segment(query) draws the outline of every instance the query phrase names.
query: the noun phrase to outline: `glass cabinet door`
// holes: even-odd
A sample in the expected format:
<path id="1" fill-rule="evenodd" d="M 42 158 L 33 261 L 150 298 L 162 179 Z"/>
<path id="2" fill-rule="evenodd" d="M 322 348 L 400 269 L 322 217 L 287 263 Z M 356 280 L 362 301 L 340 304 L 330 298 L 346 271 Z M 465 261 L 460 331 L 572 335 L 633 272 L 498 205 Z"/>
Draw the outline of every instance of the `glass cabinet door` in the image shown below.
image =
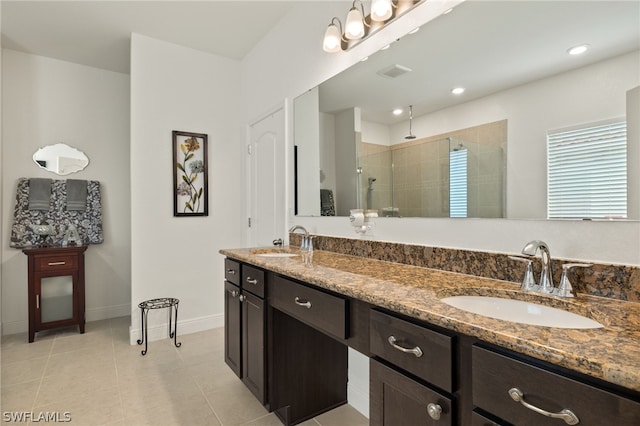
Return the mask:
<path id="1" fill-rule="evenodd" d="M 41 283 L 40 300 L 39 300 L 41 316 L 40 321 L 43 323 L 71 319 L 74 317 L 73 306 L 73 275 L 67 275 L 65 276 L 45 277 L 41 279 Z"/>

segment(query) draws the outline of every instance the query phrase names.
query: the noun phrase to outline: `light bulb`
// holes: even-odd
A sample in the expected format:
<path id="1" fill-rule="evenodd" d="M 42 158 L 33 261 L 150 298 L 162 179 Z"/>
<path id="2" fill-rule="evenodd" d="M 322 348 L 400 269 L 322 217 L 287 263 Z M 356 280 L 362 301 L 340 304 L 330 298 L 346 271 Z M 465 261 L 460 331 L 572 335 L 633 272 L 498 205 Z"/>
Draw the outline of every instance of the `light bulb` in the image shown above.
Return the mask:
<path id="1" fill-rule="evenodd" d="M 341 50 L 341 35 L 339 30 L 337 26 L 332 22 L 327 28 L 324 38 L 323 45 L 323 50 L 326 52 L 333 53 L 337 52 Z"/>
<path id="2" fill-rule="evenodd" d="M 391 0 L 373 0 L 371 7 L 371 19 L 374 21 L 385 21 L 389 19 L 392 15 L 392 9 Z"/>
<path id="3" fill-rule="evenodd" d="M 355 7 L 352 7 L 347 16 L 345 27 L 345 37 L 351 40 L 363 38 L 365 32 L 362 13 Z"/>

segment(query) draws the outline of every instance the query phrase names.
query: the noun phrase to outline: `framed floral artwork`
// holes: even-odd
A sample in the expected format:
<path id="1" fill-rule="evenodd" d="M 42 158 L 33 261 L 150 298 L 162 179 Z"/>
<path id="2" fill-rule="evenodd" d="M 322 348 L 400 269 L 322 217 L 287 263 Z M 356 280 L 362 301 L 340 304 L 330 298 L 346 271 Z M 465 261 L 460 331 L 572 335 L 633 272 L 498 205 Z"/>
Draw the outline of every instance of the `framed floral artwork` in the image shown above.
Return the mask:
<path id="1" fill-rule="evenodd" d="M 173 174 L 174 216 L 208 216 L 208 181 L 207 158 L 207 144 L 208 136 L 203 134 L 179 131 L 174 130 L 172 134 L 173 138 Z"/>

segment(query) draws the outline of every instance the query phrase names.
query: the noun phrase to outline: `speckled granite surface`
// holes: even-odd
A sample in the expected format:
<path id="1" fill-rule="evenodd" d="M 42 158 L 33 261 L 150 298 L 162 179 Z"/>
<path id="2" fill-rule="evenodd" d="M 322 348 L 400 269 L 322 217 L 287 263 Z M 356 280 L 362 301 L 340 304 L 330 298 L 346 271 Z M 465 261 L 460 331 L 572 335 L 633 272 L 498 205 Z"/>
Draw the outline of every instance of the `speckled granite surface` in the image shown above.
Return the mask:
<path id="1" fill-rule="evenodd" d="M 257 256 L 266 249 L 226 249 L 219 252 L 224 255 L 379 306 L 496 344 L 500 346 L 580 372 L 640 392 L 640 303 L 622 301 L 614 299 L 581 294 L 571 301 L 521 292 L 517 283 L 362 257 L 352 256 L 316 249 L 311 267 L 303 265 L 299 256 L 288 258 L 270 258 Z M 462 295 L 490 295 L 529 300 L 558 307 L 587 316 L 604 324 L 604 328 L 583 330 L 554 328 L 526 325 L 498 320 L 466 312 L 452 307 L 440 301 L 443 296 Z"/>
<path id="2" fill-rule="evenodd" d="M 324 236 L 314 236 L 314 248 L 349 255 L 436 269 L 507 281 L 520 282 L 524 273 L 525 263 L 512 260 L 505 254 L 453 249 L 367 240 Z M 640 268 L 626 265 L 596 264 L 586 269 L 579 268 L 570 271 L 570 281 L 577 292 L 629 301 L 640 302 Z M 559 283 L 564 262 L 576 262 L 553 258 L 552 262 L 554 283 Z M 289 234 L 292 246 L 299 246 L 301 234 Z M 539 276 L 541 267 L 540 261 L 535 261 L 534 266 L 536 280 Z"/>

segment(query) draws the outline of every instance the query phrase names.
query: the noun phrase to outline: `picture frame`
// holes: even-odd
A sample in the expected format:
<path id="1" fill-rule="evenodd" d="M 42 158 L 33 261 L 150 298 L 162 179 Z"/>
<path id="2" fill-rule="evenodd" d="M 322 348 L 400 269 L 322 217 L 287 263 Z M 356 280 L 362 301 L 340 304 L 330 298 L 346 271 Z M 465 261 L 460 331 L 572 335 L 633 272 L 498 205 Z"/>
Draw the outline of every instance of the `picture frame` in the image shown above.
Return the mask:
<path id="1" fill-rule="evenodd" d="M 173 130 L 172 135 L 173 157 L 173 200 L 175 217 L 190 216 L 208 216 L 208 174 L 207 153 L 208 135 L 205 134 Z"/>

